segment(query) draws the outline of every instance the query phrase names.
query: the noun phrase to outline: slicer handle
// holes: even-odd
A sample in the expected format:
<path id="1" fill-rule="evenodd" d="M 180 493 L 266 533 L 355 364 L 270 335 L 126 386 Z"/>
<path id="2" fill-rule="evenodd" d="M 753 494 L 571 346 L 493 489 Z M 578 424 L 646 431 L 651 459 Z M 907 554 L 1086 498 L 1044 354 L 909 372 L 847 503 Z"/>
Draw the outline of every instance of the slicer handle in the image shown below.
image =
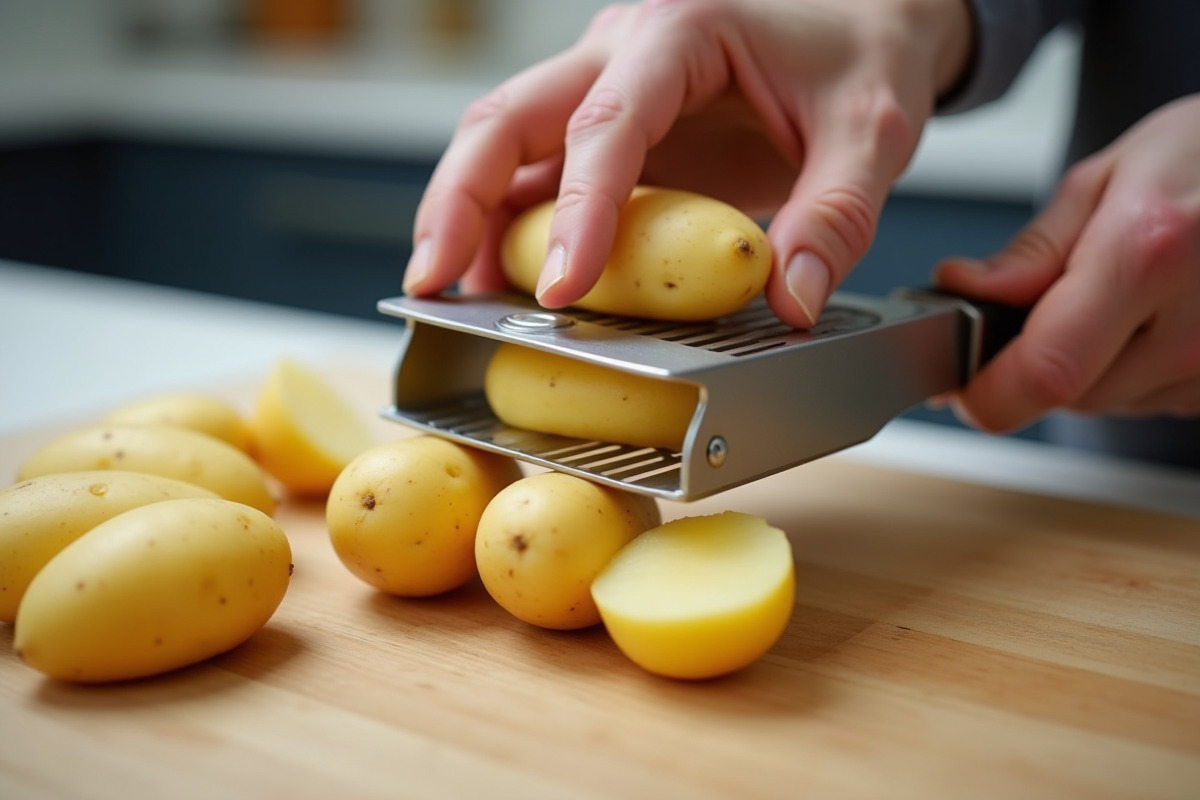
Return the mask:
<path id="1" fill-rule="evenodd" d="M 1021 332 L 1031 309 L 1026 307 L 1016 307 L 992 301 L 983 301 L 935 288 L 927 287 L 920 289 L 905 289 L 900 291 L 900 295 L 919 300 L 949 303 L 958 308 L 968 320 L 968 355 L 964 379 L 969 380 L 978 370 L 993 358 Z"/>
<path id="2" fill-rule="evenodd" d="M 979 314 L 974 320 L 978 330 L 977 361 L 976 367 L 982 367 L 990 361 L 1011 341 L 1020 333 L 1023 328 L 1031 309 L 1027 307 L 1016 307 L 993 301 L 979 301 L 959 296 Z"/>

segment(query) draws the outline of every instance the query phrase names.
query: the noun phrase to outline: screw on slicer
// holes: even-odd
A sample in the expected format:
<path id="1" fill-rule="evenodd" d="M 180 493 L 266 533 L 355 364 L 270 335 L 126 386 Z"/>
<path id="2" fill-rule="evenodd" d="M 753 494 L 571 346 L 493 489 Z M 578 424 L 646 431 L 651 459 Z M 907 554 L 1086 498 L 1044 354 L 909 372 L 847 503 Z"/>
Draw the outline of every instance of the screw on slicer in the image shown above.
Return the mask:
<path id="1" fill-rule="evenodd" d="M 720 467 L 726 460 L 728 453 L 728 445 L 725 439 L 720 436 L 714 436 L 709 441 L 706 450 L 707 462 L 714 468 Z"/>

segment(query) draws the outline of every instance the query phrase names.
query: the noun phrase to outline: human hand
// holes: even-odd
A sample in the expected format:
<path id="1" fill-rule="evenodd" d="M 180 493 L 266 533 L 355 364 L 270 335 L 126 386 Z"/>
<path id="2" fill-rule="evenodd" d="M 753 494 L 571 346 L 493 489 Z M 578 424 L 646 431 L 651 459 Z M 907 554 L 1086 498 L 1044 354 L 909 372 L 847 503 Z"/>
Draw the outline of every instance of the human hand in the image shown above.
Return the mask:
<path id="1" fill-rule="evenodd" d="M 960 415 L 982 428 L 999 432 L 1021 427 L 1053 408 L 1128 416 L 1163 415 L 1200 416 L 1200 136 L 1200 95 L 1192 95 L 1155 111 L 1104 150 L 1071 168 L 1049 205 L 1001 251 L 984 260 L 955 259 L 940 263 L 935 280 L 944 288 L 967 296 L 1033 308 L 1023 331 L 960 392 L 955 402 Z"/>
<path id="2" fill-rule="evenodd" d="M 960 79 L 970 48 L 970 17 L 964 0 L 742 0 L 650 0 L 638 6 L 613 6 L 600 13 L 575 47 L 514 77 L 468 109 L 429 184 L 418 211 L 405 289 L 414 294 L 434 294 L 462 278 L 465 291 L 503 287 L 496 261 L 499 239 L 514 214 L 538 201 L 558 196 L 546 261 L 536 295 L 547 308 L 568 305 L 583 296 L 599 276 L 613 241 L 618 211 L 637 183 L 690 189 L 727 201 L 754 215 L 774 213 L 768 233 L 775 259 L 766 294 L 776 315 L 793 326 L 809 327 L 833 290 L 869 247 L 888 188 L 908 163 L 937 96 Z"/>

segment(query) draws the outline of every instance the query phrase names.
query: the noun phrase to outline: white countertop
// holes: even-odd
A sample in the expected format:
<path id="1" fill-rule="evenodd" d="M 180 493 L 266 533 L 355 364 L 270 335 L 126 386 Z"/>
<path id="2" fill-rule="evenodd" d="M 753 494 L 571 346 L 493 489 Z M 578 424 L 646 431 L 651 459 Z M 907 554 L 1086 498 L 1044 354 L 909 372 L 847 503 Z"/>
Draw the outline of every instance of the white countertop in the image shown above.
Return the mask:
<path id="1" fill-rule="evenodd" d="M 135 55 L 103 52 L 89 59 L 21 66 L 21 62 L 0 65 L 0 143 L 60 138 L 86 133 L 159 137 L 179 141 L 314 150 L 322 153 L 434 159 L 443 150 L 465 106 L 517 69 L 519 59 L 495 56 L 435 61 L 376 47 L 321 54 L 220 50 Z M 1054 178 L 1072 108 L 1072 87 L 1077 41 L 1060 31 L 1043 43 L 1008 96 L 987 108 L 931 121 L 901 186 L 909 191 L 1022 200 L 1037 200 Z"/>
<path id="2" fill-rule="evenodd" d="M 158 391 L 226 384 L 260 377 L 280 357 L 289 356 L 315 363 L 345 363 L 391 373 L 398 355 L 399 329 L 394 321 L 373 322 L 289 309 L 137 283 L 0 261 L 0 435 L 94 416 L 120 402 Z M 1130 506 L 1200 518 L 1200 474 L 1076 452 L 1030 441 L 999 438 L 928 423 L 898 420 L 870 441 L 835 457 L 857 459 L 901 469 L 1037 493 Z"/>

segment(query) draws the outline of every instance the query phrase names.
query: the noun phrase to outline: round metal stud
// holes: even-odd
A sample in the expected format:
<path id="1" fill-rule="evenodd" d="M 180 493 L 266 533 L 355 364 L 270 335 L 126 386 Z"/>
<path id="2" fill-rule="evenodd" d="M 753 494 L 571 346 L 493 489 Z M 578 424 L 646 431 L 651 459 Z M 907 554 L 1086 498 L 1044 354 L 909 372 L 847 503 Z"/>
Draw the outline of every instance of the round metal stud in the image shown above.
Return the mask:
<path id="1" fill-rule="evenodd" d="M 706 450 L 706 454 L 709 465 L 715 468 L 722 466 L 728 455 L 729 449 L 726 440 L 720 436 L 714 436 L 709 441 Z"/>
<path id="2" fill-rule="evenodd" d="M 572 327 L 575 323 L 574 319 L 565 315 L 547 311 L 542 312 L 524 312 L 509 314 L 502 318 L 496 323 L 497 327 L 511 332 L 531 334 L 550 333 L 566 329 Z"/>

